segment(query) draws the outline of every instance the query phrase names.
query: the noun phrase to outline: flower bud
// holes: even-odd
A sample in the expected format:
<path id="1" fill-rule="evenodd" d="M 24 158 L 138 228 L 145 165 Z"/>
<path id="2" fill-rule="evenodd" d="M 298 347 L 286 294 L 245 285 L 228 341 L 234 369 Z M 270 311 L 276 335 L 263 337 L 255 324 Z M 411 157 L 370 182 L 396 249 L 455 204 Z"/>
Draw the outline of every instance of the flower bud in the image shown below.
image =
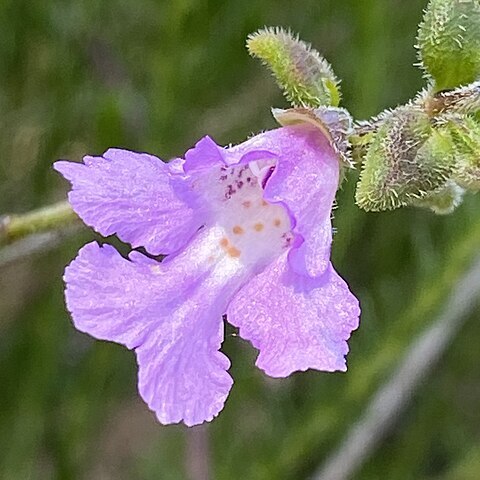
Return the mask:
<path id="1" fill-rule="evenodd" d="M 460 186 L 466 189 L 475 191 L 480 190 L 480 121 L 476 118 L 472 116 L 462 116 L 462 117 L 449 122 L 446 127 L 449 131 L 454 143 L 455 149 L 455 168 L 453 177 Z"/>
<path id="2" fill-rule="evenodd" d="M 247 41 L 247 47 L 250 54 L 262 60 L 265 65 L 269 67 L 288 101 L 295 107 L 339 106 L 340 98 L 339 82 L 335 76 L 329 63 L 315 50 L 309 45 L 290 33 L 280 28 L 267 28 L 250 35 Z"/>
<path id="3" fill-rule="evenodd" d="M 442 188 L 450 177 L 453 166 L 454 157 L 451 138 L 446 132 L 434 129 L 427 113 L 412 106 L 404 106 L 393 111 L 376 133 L 368 147 L 356 193 L 356 201 L 359 207 L 367 211 L 375 211 L 388 210 L 413 204 L 418 200 L 426 197 Z"/>
<path id="4" fill-rule="evenodd" d="M 478 79 L 480 72 L 480 0 L 431 0 L 426 10 L 423 21 L 420 25 L 417 38 L 419 54 L 422 68 L 434 79 L 436 92 L 470 83 Z"/>

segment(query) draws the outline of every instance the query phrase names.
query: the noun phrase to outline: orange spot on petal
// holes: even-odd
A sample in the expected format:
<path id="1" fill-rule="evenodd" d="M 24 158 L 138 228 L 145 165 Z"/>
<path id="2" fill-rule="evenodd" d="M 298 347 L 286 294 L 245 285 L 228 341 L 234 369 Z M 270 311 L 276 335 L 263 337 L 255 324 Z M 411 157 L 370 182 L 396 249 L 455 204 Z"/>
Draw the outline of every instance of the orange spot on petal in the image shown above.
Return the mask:
<path id="1" fill-rule="evenodd" d="M 264 224 L 262 223 L 256 223 L 254 226 L 254 230 L 258 232 L 262 231 L 264 228 Z"/>
<path id="2" fill-rule="evenodd" d="M 230 247 L 227 251 L 228 255 L 234 258 L 236 258 L 240 257 L 241 253 L 241 251 L 234 247 Z"/>
<path id="3" fill-rule="evenodd" d="M 268 206 L 269 204 L 267 201 L 263 200 L 262 201 L 262 206 Z"/>
<path id="4" fill-rule="evenodd" d="M 281 220 L 277 218 L 274 221 L 274 225 L 275 227 L 279 227 L 281 224 Z"/>
<path id="5" fill-rule="evenodd" d="M 227 248 L 229 244 L 229 240 L 225 237 L 220 240 L 220 246 L 224 248 Z"/>
<path id="6" fill-rule="evenodd" d="M 250 208 L 251 204 L 251 201 L 245 201 L 241 204 L 246 208 Z"/>
<path id="7" fill-rule="evenodd" d="M 244 231 L 242 227 L 238 225 L 237 225 L 233 227 L 233 233 L 239 235 L 244 233 Z"/>

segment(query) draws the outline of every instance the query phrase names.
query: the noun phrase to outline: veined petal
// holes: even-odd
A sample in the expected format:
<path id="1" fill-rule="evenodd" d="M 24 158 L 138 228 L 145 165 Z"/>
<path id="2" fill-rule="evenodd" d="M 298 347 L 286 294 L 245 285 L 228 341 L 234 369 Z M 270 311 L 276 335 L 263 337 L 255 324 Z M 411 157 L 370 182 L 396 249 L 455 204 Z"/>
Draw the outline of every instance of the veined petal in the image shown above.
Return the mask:
<path id="1" fill-rule="evenodd" d="M 67 304 L 76 328 L 98 338 L 122 343 L 136 351 L 139 368 L 139 392 L 162 423 L 185 422 L 188 426 L 211 420 L 222 408 L 233 382 L 227 371 L 230 365 L 228 359 L 218 351 L 223 340 L 222 316 L 232 295 L 243 284 L 248 272 L 238 260 L 225 253 L 219 254 L 219 242 L 223 233 L 217 229 L 201 231 L 184 251 L 160 263 L 137 252 L 132 253 L 129 260 L 124 258 L 111 246 L 100 246 L 94 242 L 85 246 L 67 269 L 65 276 Z"/>
<path id="2" fill-rule="evenodd" d="M 239 328 L 240 337 L 250 341 L 260 352 L 256 362 L 257 366 L 273 377 L 284 377 L 298 370 L 303 371 L 310 368 L 327 371 L 346 370 L 345 356 L 348 351 L 347 339 L 358 326 L 360 312 L 357 299 L 349 292 L 347 285 L 329 265 L 322 278 L 310 278 L 294 273 L 284 253 L 264 271 L 253 279 L 238 292 L 228 307 L 227 316 L 228 322 Z"/>
<path id="3" fill-rule="evenodd" d="M 72 183 L 72 190 L 69 194 L 69 200 L 73 208 L 86 224 L 92 227 L 106 237 L 116 233 L 121 240 L 128 242 L 134 247 L 143 246 L 153 255 L 174 253 L 186 244 L 205 221 L 206 214 L 199 205 L 196 197 L 187 183 L 178 172 L 180 168 L 176 163 L 173 168 L 151 155 L 110 148 L 102 157 L 85 157 L 83 163 L 61 161 L 54 163 L 54 168 Z"/>
<path id="4" fill-rule="evenodd" d="M 198 294 L 191 298 L 185 298 L 185 302 L 180 309 L 174 311 L 170 320 L 159 326 L 136 351 L 139 368 L 139 379 L 138 386 L 141 396 L 155 413 L 160 422 L 164 424 L 183 422 L 188 426 L 210 421 L 222 410 L 233 382 L 227 371 L 230 367 L 230 362 L 224 354 L 218 351 L 224 338 L 224 327 L 221 316 L 225 306 L 221 299 L 212 305 L 199 304 Z"/>
<path id="5" fill-rule="evenodd" d="M 76 329 L 100 339 L 114 341 L 125 345 L 131 349 L 141 344 L 157 319 L 157 311 L 155 307 L 157 300 L 155 290 L 159 288 L 168 288 L 154 270 L 159 263 L 139 253 L 132 254 L 131 262 L 124 258 L 110 245 L 99 246 L 95 241 L 86 245 L 80 250 L 78 255 L 65 270 L 64 280 L 66 284 L 65 294 L 67 307 L 71 314 Z M 170 289 L 175 287 L 171 284 Z"/>

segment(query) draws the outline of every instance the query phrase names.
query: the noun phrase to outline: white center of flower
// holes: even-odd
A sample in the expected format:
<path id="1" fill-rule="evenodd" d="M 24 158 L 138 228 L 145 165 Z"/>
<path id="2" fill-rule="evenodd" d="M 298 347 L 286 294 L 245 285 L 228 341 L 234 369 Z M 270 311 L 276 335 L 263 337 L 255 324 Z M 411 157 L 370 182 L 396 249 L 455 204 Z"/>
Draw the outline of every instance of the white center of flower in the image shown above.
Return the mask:
<path id="1" fill-rule="evenodd" d="M 216 262 L 222 258 L 237 259 L 243 266 L 249 266 L 271 260 L 280 254 L 291 245 L 293 238 L 289 216 L 286 210 L 282 205 L 270 203 L 263 199 L 263 185 L 273 171 L 274 165 L 273 161 L 256 161 L 249 164 L 231 167 L 223 167 L 216 171 L 215 180 L 210 175 L 209 203 L 214 205 L 216 223 L 214 227 L 218 250 L 215 255 L 211 255 L 211 261 Z"/>

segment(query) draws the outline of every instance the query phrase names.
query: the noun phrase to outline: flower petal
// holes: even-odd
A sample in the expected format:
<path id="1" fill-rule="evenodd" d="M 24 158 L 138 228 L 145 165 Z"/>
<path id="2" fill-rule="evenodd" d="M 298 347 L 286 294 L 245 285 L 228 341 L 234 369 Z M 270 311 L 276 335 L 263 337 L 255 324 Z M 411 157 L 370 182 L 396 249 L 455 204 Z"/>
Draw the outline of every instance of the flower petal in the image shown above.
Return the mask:
<path id="1" fill-rule="evenodd" d="M 139 392 L 151 409 L 155 412 L 160 422 L 164 424 L 183 422 L 189 426 L 212 420 L 222 409 L 234 381 L 227 372 L 230 366 L 228 358 L 218 350 L 222 344 L 224 326 L 219 317 L 221 309 L 213 307 L 197 310 L 195 305 L 189 302 L 190 306 L 182 316 L 180 311 L 173 315 L 172 320 L 165 323 L 152 334 L 143 345 L 136 350 L 139 367 Z M 192 316 L 197 324 L 197 328 L 192 328 Z"/>
<path id="2" fill-rule="evenodd" d="M 346 341 L 358 326 L 358 319 L 360 312 L 357 299 L 349 292 L 347 285 L 329 265 L 323 277 L 314 279 L 299 275 L 292 270 L 284 253 L 279 259 L 240 290 L 229 305 L 227 312 L 228 321 L 240 329 L 240 336 L 250 341 L 260 352 L 256 362 L 257 366 L 273 377 L 284 377 L 298 370 L 304 371 L 310 368 L 327 371 L 346 370 L 345 357 L 349 349 Z"/>
<path id="3" fill-rule="evenodd" d="M 185 155 L 185 159 L 184 168 L 185 172 L 189 174 L 225 164 L 224 159 L 225 152 L 223 147 L 217 145 L 210 136 L 205 136 L 196 143 L 194 147 L 188 150 Z"/>
<path id="4" fill-rule="evenodd" d="M 329 265 L 332 238 L 331 211 L 339 181 L 339 160 L 327 138 L 321 130 L 311 125 L 304 124 L 280 128 L 260 134 L 239 145 L 227 149 L 228 155 L 243 162 L 261 158 L 272 158 L 272 154 L 276 156 L 276 166 L 272 174 L 267 179 L 265 186 L 264 199 L 270 202 L 283 204 L 288 208 L 297 238 L 289 257 L 293 269 L 300 274 L 315 277 L 322 275 Z"/>
<path id="5" fill-rule="evenodd" d="M 220 231 L 203 229 L 183 252 L 160 263 L 137 252 L 132 253 L 129 260 L 124 258 L 111 246 L 100 247 L 96 242 L 85 245 L 65 273 L 67 305 L 77 328 L 98 338 L 115 341 L 135 349 L 139 366 L 139 392 L 162 423 L 175 423 L 183 420 L 189 426 L 213 419 L 223 407 L 233 382 L 227 371 L 231 362 L 219 351 L 223 338 L 223 324 L 221 320 L 230 298 L 244 281 L 246 273 L 238 260 L 224 255 L 217 263 L 211 261 L 218 253 L 218 238 Z"/>
<path id="6" fill-rule="evenodd" d="M 69 200 L 73 208 L 83 221 L 105 236 L 116 233 L 121 240 L 131 243 L 133 247 L 143 246 L 153 255 L 174 253 L 184 246 L 204 222 L 205 215 L 189 185 L 178 172 L 178 167 L 171 168 L 155 156 L 111 148 L 101 157 L 84 157 L 84 163 L 61 161 L 54 163 L 54 168 L 72 183 L 73 188 L 69 195 Z"/>
<path id="7" fill-rule="evenodd" d="M 66 268 L 64 278 L 66 285 L 65 293 L 67 308 L 71 312 L 73 321 L 76 328 L 99 339 L 113 341 L 123 344 L 132 349 L 143 343 L 158 316 L 155 308 L 156 296 L 155 289 L 162 287 L 162 282 L 153 269 L 158 266 L 158 262 L 136 252 L 131 261 L 126 260 L 110 245 L 99 246 L 95 241 L 83 247 L 74 261 Z"/>
<path id="8" fill-rule="evenodd" d="M 276 141 L 280 153 L 276 169 L 266 185 L 264 198 L 270 201 L 284 203 L 294 218 L 294 232 L 300 235 L 300 241 L 290 254 L 289 259 L 293 268 L 297 273 L 314 277 L 322 275 L 330 264 L 330 249 L 332 240 L 331 213 L 339 180 L 339 161 L 327 139 L 321 131 L 311 126 L 303 125 L 294 127 L 287 127 L 277 130 Z"/>

